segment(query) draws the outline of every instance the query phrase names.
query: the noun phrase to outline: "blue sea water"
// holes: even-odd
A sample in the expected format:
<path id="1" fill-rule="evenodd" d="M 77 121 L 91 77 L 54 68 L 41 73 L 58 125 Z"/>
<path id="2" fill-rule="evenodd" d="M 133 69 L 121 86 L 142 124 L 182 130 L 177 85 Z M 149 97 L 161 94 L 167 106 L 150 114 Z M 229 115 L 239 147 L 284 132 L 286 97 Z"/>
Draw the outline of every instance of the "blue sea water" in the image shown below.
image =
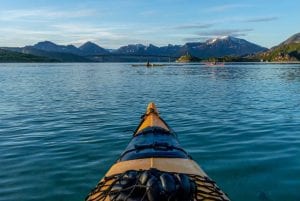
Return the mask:
<path id="1" fill-rule="evenodd" d="M 208 67 L 197 64 L 173 64 L 157 68 L 133 67 L 129 64 L 90 63 L 86 64 L 0 64 L 0 201 L 22 200 L 67 201 L 82 200 L 98 182 L 126 146 L 149 101 L 155 101 L 162 116 L 177 133 L 181 144 L 230 197 L 234 201 L 300 201 L 300 64 L 276 65 L 270 64 L 226 65 L 222 67 Z"/>

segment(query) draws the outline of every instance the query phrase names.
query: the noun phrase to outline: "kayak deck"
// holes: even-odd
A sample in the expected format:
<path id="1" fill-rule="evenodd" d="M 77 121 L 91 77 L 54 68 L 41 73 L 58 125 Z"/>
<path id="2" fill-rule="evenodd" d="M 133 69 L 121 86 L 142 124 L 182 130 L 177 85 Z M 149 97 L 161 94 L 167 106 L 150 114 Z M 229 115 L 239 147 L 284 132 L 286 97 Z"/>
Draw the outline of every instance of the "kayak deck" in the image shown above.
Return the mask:
<path id="1" fill-rule="evenodd" d="M 130 160 L 114 164 L 106 174 L 106 178 L 115 174 L 120 174 L 126 171 L 131 170 L 147 170 L 155 168 L 156 169 L 167 172 L 174 172 L 186 174 L 198 174 L 203 176 L 207 176 L 204 172 L 197 164 L 195 161 L 189 159 L 167 158 L 143 158 L 145 159 Z"/>
<path id="2" fill-rule="evenodd" d="M 228 197 L 218 187 L 206 174 L 201 168 L 188 154 L 180 145 L 174 132 L 160 116 L 154 103 L 150 103 L 140 123 L 127 147 L 113 166 L 109 170 L 104 177 L 86 199 L 88 201 L 135 201 L 139 200 L 150 201 L 161 201 L 165 200 L 176 201 L 218 201 L 229 201 Z"/>

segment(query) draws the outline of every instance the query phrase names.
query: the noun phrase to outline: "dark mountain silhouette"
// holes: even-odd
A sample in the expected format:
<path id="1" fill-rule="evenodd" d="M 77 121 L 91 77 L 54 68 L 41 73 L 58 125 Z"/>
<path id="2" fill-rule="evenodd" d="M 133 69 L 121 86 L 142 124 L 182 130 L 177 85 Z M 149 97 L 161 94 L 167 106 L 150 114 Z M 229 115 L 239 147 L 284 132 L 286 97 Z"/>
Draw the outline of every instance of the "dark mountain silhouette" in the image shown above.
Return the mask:
<path id="1" fill-rule="evenodd" d="M 196 56 L 202 58 L 216 57 L 233 56 L 239 56 L 256 53 L 265 51 L 268 49 L 252 43 L 245 40 L 229 36 L 218 38 L 217 38 L 209 40 L 204 43 L 188 43 L 183 46 L 184 50 L 184 51 L 188 52 L 194 56 Z"/>
<path id="2" fill-rule="evenodd" d="M 81 53 L 80 49 L 79 49 L 73 45 L 58 45 L 50 41 L 42 41 L 44 42 L 40 42 L 32 46 L 27 46 L 25 47 L 30 47 L 34 48 L 38 50 L 41 50 L 49 52 L 67 53 L 75 54 L 80 55 L 81 55 Z"/>
<path id="3" fill-rule="evenodd" d="M 231 56 L 238 56 L 266 51 L 268 49 L 245 40 L 229 36 L 218 38 L 209 40 L 205 42 L 193 42 L 187 43 L 183 46 L 177 45 L 171 45 L 159 47 L 152 45 L 146 46 L 141 44 L 131 45 L 124 46 L 116 50 L 115 53 L 121 54 L 140 55 L 156 55 L 173 56 L 178 57 L 188 52 L 190 54 L 197 57 L 202 58 L 214 57 Z"/>
<path id="4" fill-rule="evenodd" d="M 101 47 L 96 44 L 89 41 L 85 43 L 79 47 L 80 51 L 81 51 L 81 55 L 99 55 L 104 54 L 102 55 L 109 54 L 111 53 L 107 50 Z"/>
<path id="5" fill-rule="evenodd" d="M 265 51 L 268 49 L 242 39 L 229 36 L 209 40 L 205 42 L 192 42 L 181 45 L 170 45 L 159 47 L 152 44 L 147 46 L 142 44 L 132 44 L 113 50 L 107 50 L 92 42 L 86 42 L 78 48 L 73 45 L 59 45 L 49 41 L 43 41 L 31 46 L 27 46 L 19 48 L 4 48 L 8 50 L 50 58 L 63 62 L 73 62 L 108 61 L 112 62 L 125 61 L 143 61 L 149 59 L 152 61 L 170 61 L 188 53 L 193 56 L 203 59 L 213 57 L 236 56 L 238 57 L 243 55 L 254 54 Z"/>

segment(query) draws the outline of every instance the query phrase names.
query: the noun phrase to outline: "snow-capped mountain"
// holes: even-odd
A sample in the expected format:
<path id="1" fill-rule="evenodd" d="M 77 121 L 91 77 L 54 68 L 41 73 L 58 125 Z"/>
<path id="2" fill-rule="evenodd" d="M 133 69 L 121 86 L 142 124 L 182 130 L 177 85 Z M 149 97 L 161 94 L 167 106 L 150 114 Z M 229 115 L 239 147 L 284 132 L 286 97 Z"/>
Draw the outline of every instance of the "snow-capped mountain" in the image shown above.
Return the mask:
<path id="1" fill-rule="evenodd" d="M 238 56 L 250 54 L 253 54 L 267 50 L 268 49 L 255 44 L 243 39 L 237 38 L 230 36 L 224 36 L 222 37 L 215 38 L 205 41 L 207 42 L 201 43 L 186 43 L 184 46 L 186 52 L 188 52 L 194 56 L 196 56 L 202 58 L 213 57 L 234 56 Z"/>

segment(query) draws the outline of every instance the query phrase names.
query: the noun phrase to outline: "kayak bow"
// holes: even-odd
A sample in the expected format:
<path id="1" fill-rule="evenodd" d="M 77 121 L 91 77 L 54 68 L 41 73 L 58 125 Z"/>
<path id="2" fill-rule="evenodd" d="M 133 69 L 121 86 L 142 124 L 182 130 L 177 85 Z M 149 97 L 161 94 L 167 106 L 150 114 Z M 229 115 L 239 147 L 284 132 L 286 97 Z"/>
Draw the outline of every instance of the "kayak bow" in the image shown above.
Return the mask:
<path id="1" fill-rule="evenodd" d="M 176 201 L 229 201 L 228 198 L 206 174 L 200 167 L 179 144 L 176 135 L 163 119 L 159 115 L 158 111 L 154 103 L 149 103 L 146 112 L 142 117 L 141 122 L 134 133 L 133 137 L 125 150 L 99 183 L 91 192 L 85 200 L 90 201 L 165 201 L 163 200 Z"/>

